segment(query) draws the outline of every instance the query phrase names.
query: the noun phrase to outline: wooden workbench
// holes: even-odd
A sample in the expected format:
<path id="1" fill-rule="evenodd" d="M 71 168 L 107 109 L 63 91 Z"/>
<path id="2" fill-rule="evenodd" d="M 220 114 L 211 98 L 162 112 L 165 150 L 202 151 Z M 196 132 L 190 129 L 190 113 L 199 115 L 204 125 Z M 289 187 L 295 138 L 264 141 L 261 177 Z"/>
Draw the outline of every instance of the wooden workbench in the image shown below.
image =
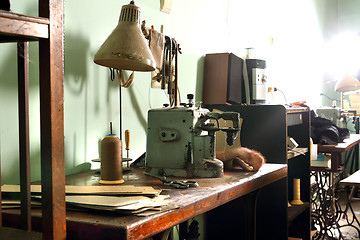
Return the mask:
<path id="1" fill-rule="evenodd" d="M 341 159 L 341 154 L 344 153 L 353 147 L 354 147 L 360 143 L 360 134 L 350 134 L 350 137 L 343 142 L 336 145 L 318 145 L 318 152 L 321 153 L 327 153 L 331 154 L 331 168 L 330 170 L 333 172 L 338 172 L 336 171 L 342 170 Z M 313 167 L 310 169 L 317 171 L 325 171 L 330 169 L 322 168 L 318 167 Z"/>
<path id="2" fill-rule="evenodd" d="M 194 179 L 198 182 L 199 187 L 186 189 L 174 189 L 161 183 L 158 179 L 144 175 L 142 169 L 136 169 L 124 174 L 125 184 L 143 186 L 145 185 L 163 189 L 162 194 L 170 195 L 171 204 L 176 205 L 176 209 L 160 212 L 146 217 L 142 217 L 130 215 L 122 215 L 118 213 L 108 212 L 80 211 L 67 211 L 67 235 L 68 239 L 143 239 L 154 235 L 201 214 L 205 213 L 222 205 L 236 199 L 254 192 L 281 179 L 286 179 L 287 173 L 287 166 L 284 164 L 265 164 L 259 172 L 253 173 L 235 171 L 233 172 L 226 172 L 223 178 Z M 71 185 L 98 185 L 99 175 L 92 171 L 67 177 L 66 184 Z M 18 212 L 15 210 L 6 210 L 4 213 L 4 223 L 9 226 L 18 224 Z M 36 230 L 40 230 L 40 213 L 36 210 L 32 211 L 34 227 Z M 251 226 L 254 223 L 247 223 Z M 250 211 L 250 215 L 254 213 Z M 231 212 L 227 215 L 231 216 Z"/>

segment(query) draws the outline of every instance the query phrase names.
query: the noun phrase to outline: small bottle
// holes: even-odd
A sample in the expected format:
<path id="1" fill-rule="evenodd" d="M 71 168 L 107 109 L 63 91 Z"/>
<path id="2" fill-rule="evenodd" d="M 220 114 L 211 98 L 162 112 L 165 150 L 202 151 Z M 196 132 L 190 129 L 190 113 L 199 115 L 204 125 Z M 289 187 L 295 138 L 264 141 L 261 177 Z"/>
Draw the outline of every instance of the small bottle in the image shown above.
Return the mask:
<path id="1" fill-rule="evenodd" d="M 187 94 L 188 105 L 190 108 L 194 106 L 194 94 Z"/>

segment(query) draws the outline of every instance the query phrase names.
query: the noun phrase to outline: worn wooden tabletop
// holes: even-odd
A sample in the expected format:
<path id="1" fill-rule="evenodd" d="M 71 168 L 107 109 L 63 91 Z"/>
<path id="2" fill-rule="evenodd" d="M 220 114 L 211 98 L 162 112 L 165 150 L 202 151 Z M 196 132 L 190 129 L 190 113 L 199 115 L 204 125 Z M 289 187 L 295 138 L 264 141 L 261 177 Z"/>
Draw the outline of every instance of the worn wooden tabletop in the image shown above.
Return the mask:
<path id="1" fill-rule="evenodd" d="M 320 153 L 327 153 L 331 154 L 331 166 L 330 168 L 326 167 L 314 167 L 316 166 L 311 167 L 311 170 L 316 171 L 327 171 L 336 172 L 341 171 L 345 168 L 342 164 L 341 154 L 349 150 L 353 147 L 354 147 L 360 143 L 360 134 L 350 134 L 350 137 L 344 140 L 345 141 L 336 145 L 321 145 L 319 144 L 317 145 L 319 154 Z"/>
<path id="2" fill-rule="evenodd" d="M 231 172 L 226 172 L 223 178 L 208 178 L 194 179 L 200 186 L 196 188 L 182 189 L 174 189 L 169 186 L 163 184 L 158 179 L 145 175 L 142 169 L 137 169 L 124 173 L 125 184 L 140 186 L 152 186 L 155 188 L 163 189 L 162 194 L 169 195 L 172 206 L 176 206 L 176 208 L 144 217 L 129 215 L 124 215 L 112 212 L 79 211 L 67 210 L 67 236 L 71 239 L 143 239 L 152 236 L 178 224 L 215 208 L 223 204 L 252 192 L 287 176 L 287 166 L 284 164 L 265 164 L 257 173 L 235 171 Z M 99 185 L 99 175 L 92 171 L 84 173 L 68 176 L 66 180 L 66 185 Z M 16 224 L 16 212 L 8 210 L 4 213 L 6 218 L 12 221 Z M 40 213 L 33 211 L 35 217 L 34 224 L 36 229 L 36 217 L 40 217 Z"/>
<path id="3" fill-rule="evenodd" d="M 348 150 L 357 144 L 359 144 L 360 142 L 360 134 L 350 134 L 350 136 L 349 138 L 344 140 L 344 142 L 340 143 L 339 143 L 336 145 L 318 145 L 318 152 L 323 153 L 340 153 L 344 152 Z"/>
<path id="4" fill-rule="evenodd" d="M 348 177 L 340 181 L 340 184 L 354 186 L 360 186 L 360 170 L 357 171 Z"/>

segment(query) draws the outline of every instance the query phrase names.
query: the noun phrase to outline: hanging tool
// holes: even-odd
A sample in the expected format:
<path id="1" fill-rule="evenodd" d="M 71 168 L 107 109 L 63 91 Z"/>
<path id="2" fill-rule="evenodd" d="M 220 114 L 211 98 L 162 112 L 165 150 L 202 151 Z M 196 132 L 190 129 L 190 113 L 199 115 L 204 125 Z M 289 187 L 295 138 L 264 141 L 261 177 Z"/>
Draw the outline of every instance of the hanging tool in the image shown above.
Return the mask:
<path id="1" fill-rule="evenodd" d="M 167 90 L 169 97 L 170 106 L 174 106 L 177 107 L 177 103 L 178 79 L 178 53 L 182 54 L 180 46 L 175 39 L 165 36 L 164 52 L 163 55 L 164 56 L 162 70 L 161 89 L 165 89 L 166 83 L 169 85 Z M 174 77 L 174 83 L 173 80 L 173 75 Z M 173 67 L 174 64 L 174 69 Z"/>
<path id="2" fill-rule="evenodd" d="M 128 157 L 124 158 L 123 157 L 123 161 L 126 161 L 127 163 L 127 170 L 130 170 L 129 162 L 133 159 L 129 158 L 130 142 L 130 132 L 129 130 L 125 130 L 125 144 L 126 156 Z"/>

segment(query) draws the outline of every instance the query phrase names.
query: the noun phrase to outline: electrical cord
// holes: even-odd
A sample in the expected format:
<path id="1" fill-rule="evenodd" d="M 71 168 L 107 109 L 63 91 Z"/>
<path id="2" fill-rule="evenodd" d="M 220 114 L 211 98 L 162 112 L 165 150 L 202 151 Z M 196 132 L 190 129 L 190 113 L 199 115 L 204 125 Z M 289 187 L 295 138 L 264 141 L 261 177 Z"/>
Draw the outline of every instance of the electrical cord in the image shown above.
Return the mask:
<path id="1" fill-rule="evenodd" d="M 322 93 L 320 93 L 320 96 L 323 96 L 327 98 L 332 101 L 341 102 L 340 100 L 335 99 L 331 98 L 328 96 Z"/>
<path id="2" fill-rule="evenodd" d="M 274 87 L 274 93 L 276 91 L 280 91 L 278 92 L 282 93 L 283 96 L 286 104 L 288 103 L 285 95 L 283 91 L 282 91 L 278 88 Z"/>

